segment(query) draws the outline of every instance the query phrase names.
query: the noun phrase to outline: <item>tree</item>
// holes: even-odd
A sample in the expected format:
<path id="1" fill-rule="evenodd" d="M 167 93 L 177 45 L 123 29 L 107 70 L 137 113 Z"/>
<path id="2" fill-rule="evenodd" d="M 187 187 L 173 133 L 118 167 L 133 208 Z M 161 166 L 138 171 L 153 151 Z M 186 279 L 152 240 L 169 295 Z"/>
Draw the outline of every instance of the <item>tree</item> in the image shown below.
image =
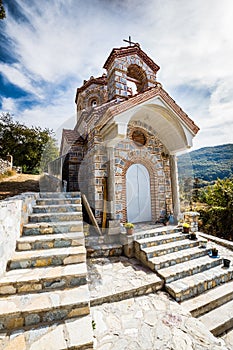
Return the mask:
<path id="1" fill-rule="evenodd" d="M 202 193 L 202 201 L 208 205 L 207 208 L 200 210 L 202 221 L 203 219 L 204 230 L 208 233 L 210 233 L 226 239 L 233 240 L 233 179 L 228 178 L 223 180 L 218 179 L 215 184 L 204 189 Z"/>
<path id="2" fill-rule="evenodd" d="M 4 7 L 2 3 L 2 0 L 0 0 L 0 19 L 4 19 L 6 16 Z"/>
<path id="3" fill-rule="evenodd" d="M 53 160 L 59 157 L 59 153 L 55 138 L 51 137 L 50 137 L 46 145 L 41 158 L 40 167 L 42 171 L 48 172 L 48 163 Z"/>
<path id="4" fill-rule="evenodd" d="M 39 127 L 26 127 L 25 125 L 13 120 L 12 116 L 8 113 L 2 113 L 0 116 L 0 156 L 4 158 L 9 154 L 13 156 L 13 162 L 15 166 L 22 166 L 23 172 L 27 172 L 32 173 L 39 172 L 40 168 L 40 164 L 42 155 L 45 149 L 48 142 L 56 143 L 53 137 L 53 132 L 48 129 L 43 129 Z M 49 160 L 53 160 L 52 159 L 48 157 Z"/>

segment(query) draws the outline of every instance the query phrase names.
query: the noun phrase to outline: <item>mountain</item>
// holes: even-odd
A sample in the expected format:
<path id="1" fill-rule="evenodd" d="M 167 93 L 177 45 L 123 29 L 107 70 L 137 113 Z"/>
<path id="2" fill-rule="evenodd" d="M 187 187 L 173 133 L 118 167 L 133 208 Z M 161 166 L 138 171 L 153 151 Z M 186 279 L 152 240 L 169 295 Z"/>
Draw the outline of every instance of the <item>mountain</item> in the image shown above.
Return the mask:
<path id="1" fill-rule="evenodd" d="M 196 150 L 190 152 L 182 155 L 178 157 L 178 168 L 179 176 L 180 180 L 185 178 L 192 177 L 197 178 L 201 180 L 210 182 L 215 180 L 218 178 L 222 179 L 233 176 L 233 144 L 225 144 L 217 146 L 210 147 L 206 147 Z"/>

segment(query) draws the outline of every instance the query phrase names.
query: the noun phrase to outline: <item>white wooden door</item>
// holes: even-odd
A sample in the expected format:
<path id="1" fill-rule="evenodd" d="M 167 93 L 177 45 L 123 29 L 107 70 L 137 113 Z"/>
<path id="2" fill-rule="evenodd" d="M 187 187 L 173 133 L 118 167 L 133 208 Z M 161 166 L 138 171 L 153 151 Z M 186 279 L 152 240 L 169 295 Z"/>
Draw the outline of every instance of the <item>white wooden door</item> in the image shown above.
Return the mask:
<path id="1" fill-rule="evenodd" d="M 127 221 L 137 223 L 135 222 L 140 222 L 151 221 L 151 207 L 150 184 L 150 179 L 149 174 L 146 168 L 141 164 L 134 164 L 127 169 L 126 178 L 126 187 L 127 209 Z"/>

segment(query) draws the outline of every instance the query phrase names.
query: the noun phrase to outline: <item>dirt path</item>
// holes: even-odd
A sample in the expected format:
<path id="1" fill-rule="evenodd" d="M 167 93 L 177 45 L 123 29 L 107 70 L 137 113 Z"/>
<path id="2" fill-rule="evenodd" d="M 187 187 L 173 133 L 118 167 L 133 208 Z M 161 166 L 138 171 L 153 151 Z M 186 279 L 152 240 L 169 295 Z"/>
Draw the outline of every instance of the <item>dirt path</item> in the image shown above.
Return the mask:
<path id="1" fill-rule="evenodd" d="M 18 174 L 11 177 L 7 178 L 6 178 L 0 182 L 0 200 L 26 192 L 38 192 L 40 191 L 39 184 L 40 175 L 20 174 Z"/>

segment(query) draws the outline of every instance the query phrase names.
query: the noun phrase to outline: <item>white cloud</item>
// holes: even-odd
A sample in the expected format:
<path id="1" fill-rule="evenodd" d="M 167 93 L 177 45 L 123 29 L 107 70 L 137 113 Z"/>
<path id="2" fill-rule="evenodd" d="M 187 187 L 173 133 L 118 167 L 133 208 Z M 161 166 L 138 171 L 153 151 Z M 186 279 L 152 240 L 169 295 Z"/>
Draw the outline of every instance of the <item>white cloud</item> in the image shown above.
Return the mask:
<path id="1" fill-rule="evenodd" d="M 83 79 L 87 79 L 92 75 L 97 76 L 103 73 L 102 67 L 112 48 L 125 45 L 121 40 L 131 34 L 133 40 L 140 42 L 142 48 L 161 68 L 157 77 L 167 91 L 176 92 L 174 97 L 180 105 L 202 129 L 193 142 L 195 148 L 202 146 L 233 141 L 228 128 L 232 118 L 233 106 L 231 88 L 233 81 L 233 42 L 232 38 L 233 24 L 231 16 L 233 8 L 233 0 L 190 0 L 142 0 L 126 1 L 88 0 L 84 1 L 78 0 L 23 1 L 17 0 L 28 21 L 17 21 L 8 16 L 6 23 L 6 32 L 13 42 L 13 52 L 19 60 L 18 64 L 4 66 L 5 76 L 13 83 L 38 96 L 41 104 L 26 110 L 20 116 L 26 121 L 32 123 L 37 122 L 41 125 L 56 128 L 75 112 L 74 99 L 76 87 L 82 84 Z M 182 97 L 177 86 L 192 87 L 190 94 Z M 65 84 L 71 78 L 73 83 Z"/>

